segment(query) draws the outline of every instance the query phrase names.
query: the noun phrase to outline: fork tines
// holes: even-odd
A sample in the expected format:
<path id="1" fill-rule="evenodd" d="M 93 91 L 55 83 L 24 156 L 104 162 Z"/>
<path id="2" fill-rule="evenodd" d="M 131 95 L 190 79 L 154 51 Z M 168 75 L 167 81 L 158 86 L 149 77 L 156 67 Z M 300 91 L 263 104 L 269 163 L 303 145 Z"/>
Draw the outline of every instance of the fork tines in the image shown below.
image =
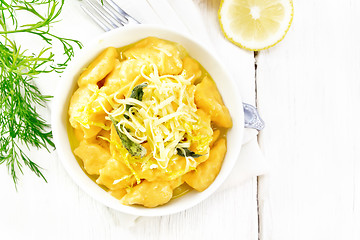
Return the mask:
<path id="1" fill-rule="evenodd" d="M 128 14 L 121 8 L 112 0 L 86 0 L 82 1 L 85 4 L 80 4 L 80 6 L 84 11 L 87 14 L 103 29 L 106 31 L 110 31 L 112 29 L 117 28 L 129 24 L 139 24 L 140 22 L 135 19 Z"/>

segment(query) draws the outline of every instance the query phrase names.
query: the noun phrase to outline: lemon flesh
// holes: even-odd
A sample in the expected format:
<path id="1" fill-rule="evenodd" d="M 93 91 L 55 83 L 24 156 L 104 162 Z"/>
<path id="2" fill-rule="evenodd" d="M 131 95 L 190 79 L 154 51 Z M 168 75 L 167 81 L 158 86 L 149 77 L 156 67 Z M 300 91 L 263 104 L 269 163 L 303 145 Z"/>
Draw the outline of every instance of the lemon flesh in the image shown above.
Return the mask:
<path id="1" fill-rule="evenodd" d="M 293 5 L 292 0 L 222 0 L 219 12 L 219 19 L 222 30 L 226 38 L 235 44 L 243 48 L 250 50 L 263 50 L 275 45 L 284 38 L 291 24 L 293 17 Z"/>

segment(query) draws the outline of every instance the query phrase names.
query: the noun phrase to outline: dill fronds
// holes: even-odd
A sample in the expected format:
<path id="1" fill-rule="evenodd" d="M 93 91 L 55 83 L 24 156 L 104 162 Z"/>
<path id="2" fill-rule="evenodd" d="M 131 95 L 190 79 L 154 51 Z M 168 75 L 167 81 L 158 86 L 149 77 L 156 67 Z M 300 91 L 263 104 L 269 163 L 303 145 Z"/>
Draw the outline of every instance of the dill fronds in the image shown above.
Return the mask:
<path id="1" fill-rule="evenodd" d="M 28 147 L 43 148 L 49 150 L 56 147 L 52 141 L 52 133 L 49 129 L 49 125 L 37 112 L 37 107 L 45 107 L 45 104 L 52 96 L 43 96 L 33 82 L 39 75 L 52 72 L 60 72 L 64 70 L 67 64 L 74 55 L 74 46 L 83 47 L 79 41 L 66 38 L 55 35 L 51 32 L 51 25 L 57 21 L 64 4 L 64 0 L 13 0 L 5 2 L 1 0 L 0 5 L 0 104 L 0 164 L 6 164 L 16 187 L 18 180 L 18 172 L 23 173 L 23 166 L 27 167 L 38 176 L 46 180 L 41 171 L 41 167 L 29 158 L 24 151 L 23 147 Z M 48 47 L 35 54 L 21 48 L 15 41 L 10 39 L 10 36 L 19 33 L 25 33 L 37 36 L 43 40 Z M 51 51 L 51 46 L 55 40 L 62 44 L 65 61 L 56 64 L 54 60 L 54 55 Z M 17 15 L 19 11 L 23 11 L 35 18 L 34 23 L 27 23 L 22 25 L 18 22 Z M 45 8 L 47 9 L 46 13 L 41 12 L 38 8 Z"/>

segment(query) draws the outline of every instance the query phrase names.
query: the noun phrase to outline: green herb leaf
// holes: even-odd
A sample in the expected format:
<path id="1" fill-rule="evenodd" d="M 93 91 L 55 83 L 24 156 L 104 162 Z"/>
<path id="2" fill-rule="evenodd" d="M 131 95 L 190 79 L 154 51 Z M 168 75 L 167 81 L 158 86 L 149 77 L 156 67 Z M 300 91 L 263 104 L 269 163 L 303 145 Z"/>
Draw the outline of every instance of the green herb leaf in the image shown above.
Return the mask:
<path id="1" fill-rule="evenodd" d="M 144 94 L 143 89 L 144 88 L 149 84 L 145 83 L 142 83 L 142 84 L 135 86 L 131 93 L 130 98 L 136 99 L 137 100 L 142 101 L 143 95 Z M 126 111 L 128 111 L 129 110 L 131 106 L 134 106 L 131 104 L 127 104 L 126 107 Z"/>
<path id="2" fill-rule="evenodd" d="M 204 155 L 196 154 L 196 153 L 191 151 L 187 148 L 176 148 L 177 152 L 177 155 L 184 157 L 190 157 L 197 158 L 202 156 Z"/>
<path id="3" fill-rule="evenodd" d="M 144 94 L 143 89 L 145 87 L 149 84 L 145 83 L 142 83 L 142 84 L 135 86 L 131 93 L 130 98 L 132 98 L 137 100 L 142 101 L 143 95 Z M 129 111 L 130 107 L 134 105 L 132 104 L 127 104 L 126 107 L 126 111 Z M 126 112 L 124 115 L 125 118 L 129 120 L 130 118 L 127 114 Z"/>
<path id="4" fill-rule="evenodd" d="M 126 135 L 122 133 L 117 125 L 119 123 L 111 116 L 109 116 L 112 122 L 121 141 L 123 145 L 128 151 L 132 156 L 143 157 L 146 155 L 147 151 L 143 146 L 130 140 Z"/>
<path id="5" fill-rule="evenodd" d="M 29 1 L 17 0 L 10 0 L 8 1 L 0 1 L 0 114 L 0 164 L 6 164 L 16 186 L 18 179 L 18 173 L 23 173 L 22 169 L 24 165 L 37 175 L 46 181 L 41 168 L 27 156 L 23 150 L 24 147 L 28 148 L 32 147 L 49 149 L 55 147 L 52 141 L 52 134 L 46 121 L 38 114 L 37 109 L 44 106 L 51 96 L 43 96 L 33 82 L 39 75 L 52 72 L 62 72 L 70 60 L 74 55 L 74 46 L 83 47 L 79 41 L 61 37 L 54 34 L 50 31 L 53 23 L 57 22 L 64 4 L 64 0 L 33 0 Z M 15 37 L 20 33 L 33 35 L 42 39 L 47 46 L 37 53 L 29 53 L 29 50 L 22 50 L 20 46 L 14 40 L 10 40 L 9 36 Z M 55 62 L 54 55 L 51 51 L 51 47 L 57 40 L 63 47 L 63 52 L 65 59 L 58 63 Z M 18 22 L 17 15 L 18 12 L 26 13 L 33 21 L 22 25 Z"/>

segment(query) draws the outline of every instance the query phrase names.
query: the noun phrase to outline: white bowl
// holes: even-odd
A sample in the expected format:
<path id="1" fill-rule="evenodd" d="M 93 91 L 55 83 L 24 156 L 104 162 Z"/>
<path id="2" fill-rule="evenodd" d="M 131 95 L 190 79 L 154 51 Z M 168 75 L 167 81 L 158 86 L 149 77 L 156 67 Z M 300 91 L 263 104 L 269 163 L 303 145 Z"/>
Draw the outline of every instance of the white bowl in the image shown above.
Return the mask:
<path id="1" fill-rule="evenodd" d="M 53 104 L 52 111 L 52 127 L 54 138 L 58 154 L 65 168 L 74 181 L 79 185 L 81 189 L 100 202 L 109 207 L 128 214 L 143 216 L 161 216 L 175 213 L 192 207 L 207 198 L 216 191 L 229 175 L 239 155 L 242 143 L 243 129 L 243 110 L 241 98 L 236 86 L 233 80 L 224 66 L 216 56 L 199 42 L 188 36 L 166 28 L 150 25 L 140 25 L 121 28 L 105 33 L 100 36 L 92 43 L 83 48 L 80 52 L 71 62 L 62 76 Z M 179 43 L 185 47 L 190 55 L 202 64 L 204 68 L 208 71 L 216 83 L 225 103 L 229 110 L 233 121 L 233 127 L 228 131 L 227 138 L 227 143 L 228 149 L 220 172 L 214 182 L 204 192 L 191 191 L 183 196 L 173 200 L 162 206 L 154 208 L 147 208 L 139 206 L 127 206 L 123 205 L 116 199 L 102 189 L 85 174 L 79 165 L 71 150 L 67 132 L 68 115 L 67 113 L 70 99 L 81 71 L 105 48 L 111 46 L 118 48 L 135 42 L 149 36 L 153 36 Z"/>

